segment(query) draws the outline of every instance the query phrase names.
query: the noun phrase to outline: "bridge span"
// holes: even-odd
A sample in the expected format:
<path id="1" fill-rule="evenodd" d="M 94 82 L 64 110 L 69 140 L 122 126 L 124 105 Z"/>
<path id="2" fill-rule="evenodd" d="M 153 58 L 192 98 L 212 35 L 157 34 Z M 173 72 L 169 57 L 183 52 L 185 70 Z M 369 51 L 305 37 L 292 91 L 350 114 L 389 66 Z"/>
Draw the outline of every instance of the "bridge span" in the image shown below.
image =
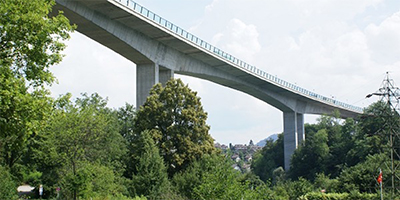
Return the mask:
<path id="1" fill-rule="evenodd" d="M 56 5 L 53 9 L 53 13 L 62 10 L 71 23 L 77 24 L 77 31 L 83 34 L 118 53 L 136 64 L 137 68 L 136 82 L 137 88 L 136 105 L 138 109 L 145 101 L 152 86 L 157 83 L 164 83 L 174 76 L 174 73 L 200 78 L 249 94 L 275 107 L 283 112 L 284 130 L 284 157 L 286 170 L 290 169 L 290 157 L 301 141 L 305 139 L 304 126 L 304 114 L 328 114 L 338 109 L 342 118 L 354 117 L 362 113 L 362 109 L 312 92 L 271 75 L 213 46 L 131 0 L 56 0 Z"/>

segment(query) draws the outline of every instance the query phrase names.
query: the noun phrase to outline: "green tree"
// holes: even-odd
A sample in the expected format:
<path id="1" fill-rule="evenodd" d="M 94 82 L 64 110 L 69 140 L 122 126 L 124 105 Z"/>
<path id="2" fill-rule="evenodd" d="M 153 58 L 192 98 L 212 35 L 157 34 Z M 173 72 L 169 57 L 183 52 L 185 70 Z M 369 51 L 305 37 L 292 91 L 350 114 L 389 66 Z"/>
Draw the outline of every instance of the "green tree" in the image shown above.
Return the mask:
<path id="1" fill-rule="evenodd" d="M 136 115 L 136 111 L 134 106 L 127 103 L 124 106 L 120 108 L 116 111 L 120 128 L 120 133 L 125 140 L 129 149 L 129 156 L 123 158 L 123 162 L 125 163 L 126 169 L 123 176 L 129 179 L 132 179 L 132 175 L 136 172 L 136 164 L 138 160 L 137 159 L 135 160 L 136 155 L 137 157 L 138 150 L 135 146 L 135 144 L 139 144 L 135 141 L 130 140 L 132 135 L 133 135 L 134 125 L 134 119 Z"/>
<path id="2" fill-rule="evenodd" d="M 275 169 L 274 169 L 272 173 L 272 183 L 275 185 L 280 182 L 282 182 L 286 180 L 286 173 L 284 169 L 282 168 L 284 167 L 279 167 Z"/>
<path id="3" fill-rule="evenodd" d="M 210 155 L 205 155 L 200 159 L 192 163 L 183 171 L 176 173 L 172 179 L 174 185 L 180 193 L 188 199 L 193 199 L 195 198 L 193 190 L 197 187 L 202 184 L 203 177 L 207 173 L 214 170 L 217 165 L 221 166 L 221 162 L 229 165 L 226 159 L 220 155 L 216 154 L 212 154 Z"/>
<path id="4" fill-rule="evenodd" d="M 328 137 L 326 129 L 323 129 L 314 134 L 309 134 L 306 138 L 305 143 L 296 150 L 293 155 L 291 161 L 290 176 L 295 179 L 301 177 L 305 178 L 309 180 L 314 180 L 316 174 L 324 171 L 325 167 L 325 162 L 329 155 Z"/>
<path id="5" fill-rule="evenodd" d="M 155 144 L 148 131 L 143 131 L 140 135 L 137 141 L 136 146 L 137 150 L 141 153 L 134 159 L 139 161 L 135 163 L 136 169 L 136 173 L 132 177 L 132 183 L 133 193 L 137 196 L 143 195 L 152 199 L 155 199 L 159 197 L 163 194 L 169 192 L 167 191 L 169 183 L 167 172 L 162 158 L 159 154 L 159 149 Z"/>
<path id="6" fill-rule="evenodd" d="M 330 174 L 335 177 L 338 175 L 341 169 L 341 165 L 345 159 L 346 154 L 349 150 L 345 148 L 344 144 L 342 132 L 342 126 L 339 119 L 339 112 L 334 112 L 332 116 L 322 115 L 318 120 L 317 126 L 319 130 L 326 130 L 327 136 L 328 136 L 327 140 L 327 144 L 329 148 L 329 154 L 326 159 L 322 161 L 325 166 L 323 167 L 325 172 Z"/>
<path id="7" fill-rule="evenodd" d="M 17 192 L 16 187 L 17 189 L 17 187 L 16 183 L 12 180 L 11 175 L 9 172 L 5 167 L 1 166 L 0 167 L 0 199 L 5 199 L 14 200 L 18 199 Z"/>
<path id="8" fill-rule="evenodd" d="M 121 185 L 127 183 L 122 183 L 118 176 L 120 174 L 116 174 L 112 168 L 102 165 L 98 163 L 84 162 L 79 163 L 82 167 L 78 168 L 75 172 L 69 171 L 64 170 L 64 177 L 61 179 L 60 184 L 62 188 L 62 194 L 61 199 L 69 199 L 74 196 L 75 191 L 79 191 L 78 196 L 83 199 L 104 199 L 109 196 L 117 196 L 122 194 L 120 193 L 126 189 Z"/>
<path id="9" fill-rule="evenodd" d="M 231 167 L 231 161 L 219 155 L 214 155 L 210 156 L 207 156 L 193 164 L 189 170 L 185 172 L 185 182 L 193 188 L 188 188 L 185 185 L 186 189 L 185 193 L 189 199 L 248 199 L 249 192 L 247 183 L 243 184 L 241 182 L 241 178 L 242 174 L 238 172 Z M 180 188 L 182 188 L 182 182 Z"/>
<path id="10" fill-rule="evenodd" d="M 47 98 L 48 92 L 40 89 L 30 92 L 23 79 L 13 77 L 11 70 L 0 65 L 0 157 L 0 163 L 6 165 L 12 169 L 15 163 L 20 160 L 21 156 L 26 152 L 26 147 L 30 139 L 36 135 L 40 131 L 49 115 L 51 110 L 51 100 L 48 96 Z"/>
<path id="11" fill-rule="evenodd" d="M 338 190 L 340 183 L 337 178 L 333 179 L 330 179 L 329 177 L 322 173 L 320 173 L 316 175 L 314 182 L 314 186 L 317 190 L 318 191 L 325 190 L 326 193 L 329 193 L 338 192 Z"/>
<path id="12" fill-rule="evenodd" d="M 324 169 L 325 174 L 328 174 L 332 177 L 337 177 L 346 165 L 348 167 L 347 161 L 349 161 L 347 153 L 354 148 L 354 134 L 356 130 L 355 123 L 353 119 L 349 118 L 344 121 L 339 118 L 339 112 L 335 112 L 330 116 L 324 115 L 317 119 L 318 123 L 314 125 L 306 125 L 306 133 L 312 135 L 321 130 L 326 130 L 328 137 L 327 144 L 329 148 L 329 154 L 327 158 L 323 161 Z"/>
<path id="13" fill-rule="evenodd" d="M 32 146 L 33 157 L 37 163 L 37 168 L 41 170 L 47 170 L 43 174 L 43 178 L 47 184 L 52 185 L 60 184 L 65 187 L 64 194 L 66 195 L 71 194 L 70 198 L 76 199 L 80 196 L 83 197 L 91 192 L 98 193 L 104 188 L 92 184 L 93 180 L 99 182 L 101 178 L 111 180 L 115 180 L 115 185 L 122 180 L 112 177 L 121 177 L 124 167 L 121 161 L 127 151 L 125 142 L 119 132 L 119 128 L 116 114 L 106 107 L 107 100 L 102 98 L 97 94 L 88 95 L 84 93 L 82 98 L 78 98 L 73 104 L 70 100 L 70 94 L 59 98 L 56 102 L 56 108 L 45 129 L 37 140 L 36 144 Z M 103 170 L 104 174 L 97 172 Z M 54 179 L 56 176 L 60 180 Z"/>
<path id="14" fill-rule="evenodd" d="M 53 17 L 49 17 L 49 13 L 55 1 L 45 0 L 33 0 L 29 1 L 21 0 L 2 0 L 0 3 L 0 130 L 0 162 L 11 167 L 18 161 L 25 151 L 28 141 L 43 127 L 43 123 L 46 119 L 50 110 L 48 92 L 43 86 L 53 83 L 54 78 L 49 69 L 49 67 L 60 62 L 62 57 L 60 53 L 65 47 L 62 41 L 69 38 L 69 32 L 73 29 L 70 25 L 68 20 L 61 14 L 57 14 Z"/>
<path id="15" fill-rule="evenodd" d="M 207 114 L 203 109 L 199 97 L 196 96 L 196 92 L 190 90 L 188 86 L 183 84 L 180 79 L 172 79 L 167 82 L 165 88 L 160 84 L 155 85 L 150 91 L 150 95 L 144 104 L 136 114 L 134 132 L 128 139 L 129 143 L 133 144 L 140 133 L 145 130 L 149 130 L 155 142 L 158 146 L 168 169 L 168 173 L 170 177 L 177 172 L 185 168 L 192 162 L 200 158 L 205 154 L 211 153 L 215 150 L 212 137 L 208 133 L 210 127 L 206 124 Z"/>
<path id="16" fill-rule="evenodd" d="M 249 142 L 249 146 L 254 146 L 254 144 L 253 140 L 250 140 Z"/>
<path id="17" fill-rule="evenodd" d="M 260 179 L 266 182 L 267 181 L 272 179 L 273 177 L 273 172 L 275 169 L 284 165 L 283 152 L 283 134 L 279 134 L 278 137 L 279 138 L 275 141 L 271 140 L 267 140 L 265 145 L 262 150 L 254 154 L 254 157 L 251 166 L 253 172 L 260 177 Z"/>
<path id="18" fill-rule="evenodd" d="M 245 197 L 246 187 L 240 183 L 238 178 L 239 176 L 238 172 L 234 171 L 231 166 L 224 163 L 220 163 L 215 166 L 213 170 L 208 171 L 204 173 L 201 180 L 201 184 L 194 188 L 194 193 L 195 199 L 241 199 Z"/>
<path id="19" fill-rule="evenodd" d="M 134 120 L 136 113 L 135 107 L 133 105 L 126 103 L 124 107 L 119 108 L 117 111 L 118 120 L 120 125 L 120 132 L 123 137 L 126 138 L 130 135 L 132 135 L 134 127 Z"/>
<path id="20" fill-rule="evenodd" d="M 55 80 L 52 74 L 49 70 L 49 67 L 60 62 L 62 57 L 60 53 L 66 46 L 61 42 L 69 38 L 69 33 L 74 28 L 70 26 L 68 19 L 60 13 L 53 17 L 49 17 L 49 13 L 56 1 L 52 0 L 33 0 L 29 1 L 21 0 L 2 0 L 0 3 L 0 39 L 0 65 L 10 69 L 16 78 L 22 78 L 27 81 L 29 85 L 40 86 L 46 83 L 51 83 Z"/>
<path id="21" fill-rule="evenodd" d="M 267 184 L 265 184 L 255 175 L 251 173 L 248 173 L 244 175 L 233 169 L 231 165 L 232 161 L 228 158 L 220 154 L 204 155 L 202 158 L 190 164 L 186 169 L 175 174 L 172 180 L 173 185 L 185 199 L 274 199 L 271 191 Z"/>
<path id="22" fill-rule="evenodd" d="M 292 200 L 297 199 L 302 196 L 314 190 L 313 185 L 307 180 L 303 178 L 299 178 L 299 180 L 295 181 L 286 181 L 280 182 L 273 187 L 273 191 L 275 192 L 277 197 L 281 199 L 288 199 Z"/>
<path id="23" fill-rule="evenodd" d="M 386 102 L 379 101 L 372 104 L 364 110 L 364 114 L 360 117 L 357 128 L 358 128 L 354 136 L 354 147 L 350 150 L 348 154 L 349 166 L 353 166 L 360 162 L 364 162 L 368 155 L 372 155 L 377 154 L 384 152 L 390 152 L 389 147 L 389 136 L 392 128 L 399 127 L 400 118 L 398 114 L 392 111 Z"/>
<path id="24" fill-rule="evenodd" d="M 389 187 L 390 179 L 390 170 L 388 166 L 390 166 L 390 161 L 386 155 L 382 154 L 376 154 L 374 155 L 369 155 L 364 162 L 361 162 L 354 166 L 348 168 L 343 171 L 338 178 L 340 183 L 339 187 L 341 192 L 353 192 L 355 191 L 363 193 L 367 192 L 370 193 L 375 193 L 379 189 L 379 185 L 377 181 L 377 178 L 379 174 L 379 168 L 383 169 L 383 174 L 384 186 Z"/>

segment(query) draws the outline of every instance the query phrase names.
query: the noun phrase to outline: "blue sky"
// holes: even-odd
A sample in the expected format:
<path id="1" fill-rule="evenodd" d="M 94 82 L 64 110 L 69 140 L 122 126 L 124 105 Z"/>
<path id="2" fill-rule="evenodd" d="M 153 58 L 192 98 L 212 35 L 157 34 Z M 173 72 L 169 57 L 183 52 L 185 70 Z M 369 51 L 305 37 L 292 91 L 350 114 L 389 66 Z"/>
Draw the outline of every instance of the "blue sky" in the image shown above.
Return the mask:
<path id="1" fill-rule="evenodd" d="M 136 2 L 186 30 L 231 54 L 263 70 L 280 78 L 325 96 L 333 97 L 344 102 L 363 107 L 370 105 L 377 98 L 365 99 L 366 95 L 376 91 L 380 86 L 386 72 L 389 71 L 392 78 L 400 86 L 400 0 L 366 0 L 253 0 L 249 1 L 239 0 L 137 0 Z M 121 107 L 127 102 L 135 105 L 136 86 L 135 64 L 78 33 L 74 33 L 67 43 L 68 47 L 64 52 L 66 56 L 63 62 L 52 70 L 58 79 L 59 84 L 52 87 L 53 96 L 70 92 L 77 98 L 81 92 L 97 92 L 104 97 L 108 97 L 110 107 Z M 208 123 L 211 127 L 210 133 L 216 141 L 224 144 L 248 143 L 250 139 L 258 141 L 272 134 L 282 132 L 282 113 L 269 105 L 243 93 L 199 79 L 176 75 L 196 91 L 201 98 L 204 108 L 208 113 Z M 313 123 L 318 116 L 306 115 L 306 122 Z"/>

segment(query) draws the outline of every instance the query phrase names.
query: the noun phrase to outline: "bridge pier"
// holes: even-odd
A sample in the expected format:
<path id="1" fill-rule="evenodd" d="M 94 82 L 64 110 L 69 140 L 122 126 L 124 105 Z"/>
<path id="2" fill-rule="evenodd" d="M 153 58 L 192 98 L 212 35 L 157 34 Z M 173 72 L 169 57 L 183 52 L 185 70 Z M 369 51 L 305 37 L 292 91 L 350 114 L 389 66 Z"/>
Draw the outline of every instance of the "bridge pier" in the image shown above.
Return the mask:
<path id="1" fill-rule="evenodd" d="M 136 68 L 136 93 L 137 91 L 136 98 L 136 109 L 138 110 L 144 103 L 149 95 L 149 93 L 151 89 L 154 85 L 158 83 L 162 83 L 163 85 L 174 76 L 174 72 L 172 70 L 165 68 L 161 67 L 157 64 L 153 63 L 149 64 L 138 64 Z"/>
<path id="2" fill-rule="evenodd" d="M 325 97 L 301 88 L 263 72 L 226 53 L 170 23 L 163 19 L 156 21 L 148 16 L 157 16 L 150 11 L 145 12 L 137 11 L 131 7 L 126 7 L 127 3 L 132 3 L 132 1 L 109 0 L 97 0 L 93 1 L 83 0 L 56 0 L 56 5 L 53 9 L 52 16 L 57 15 L 59 10 L 64 10 L 64 15 L 69 18 L 71 23 L 79 25 L 77 30 L 85 35 L 118 53 L 134 63 L 151 63 L 149 64 L 137 64 L 137 87 L 136 108 L 139 109 L 144 103 L 153 85 L 160 82 L 164 83 L 173 76 L 175 72 L 183 75 L 187 75 L 207 80 L 246 93 L 267 103 L 284 112 L 284 159 L 285 171 L 290 169 L 290 159 L 295 150 L 304 138 L 304 123 L 303 114 L 322 114 L 330 113 L 335 110 L 339 110 L 342 118 L 355 117 L 362 113 L 362 109 Z M 295 110 L 303 112 L 301 113 L 293 112 Z"/>
<path id="3" fill-rule="evenodd" d="M 290 161 L 291 157 L 298 146 L 305 138 L 304 129 L 304 115 L 300 113 L 292 112 L 285 112 L 283 113 L 284 123 L 284 167 L 287 172 L 290 168 Z"/>

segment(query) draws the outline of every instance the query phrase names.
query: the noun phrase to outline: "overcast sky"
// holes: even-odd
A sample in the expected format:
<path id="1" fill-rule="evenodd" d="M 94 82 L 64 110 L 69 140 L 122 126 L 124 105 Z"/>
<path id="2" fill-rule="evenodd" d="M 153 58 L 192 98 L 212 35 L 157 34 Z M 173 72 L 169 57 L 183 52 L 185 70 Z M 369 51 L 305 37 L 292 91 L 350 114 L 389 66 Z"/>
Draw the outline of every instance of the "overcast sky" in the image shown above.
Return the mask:
<path id="1" fill-rule="evenodd" d="M 309 90 L 354 105 L 366 107 L 378 99 L 365 99 L 366 95 L 379 89 L 387 71 L 400 87 L 400 0 L 240 0 L 137 0 L 136 2 L 213 45 L 271 74 Z M 122 106 L 127 102 L 136 106 L 136 74 L 135 64 L 78 33 L 73 33 L 71 39 L 67 42 L 68 48 L 63 52 L 66 56 L 61 64 L 52 69 L 59 83 L 51 88 L 54 98 L 69 91 L 76 97 L 85 92 L 90 94 L 96 92 L 109 99 L 109 107 L 117 108 Z M 226 144 L 248 143 L 250 139 L 256 142 L 269 136 L 283 131 L 282 112 L 251 96 L 210 82 L 185 76 L 175 75 L 189 85 L 191 89 L 197 91 L 202 100 L 203 107 L 208 113 L 208 123 L 211 127 L 210 133 L 217 142 Z M 313 123 L 318 116 L 306 115 L 306 122 Z"/>

